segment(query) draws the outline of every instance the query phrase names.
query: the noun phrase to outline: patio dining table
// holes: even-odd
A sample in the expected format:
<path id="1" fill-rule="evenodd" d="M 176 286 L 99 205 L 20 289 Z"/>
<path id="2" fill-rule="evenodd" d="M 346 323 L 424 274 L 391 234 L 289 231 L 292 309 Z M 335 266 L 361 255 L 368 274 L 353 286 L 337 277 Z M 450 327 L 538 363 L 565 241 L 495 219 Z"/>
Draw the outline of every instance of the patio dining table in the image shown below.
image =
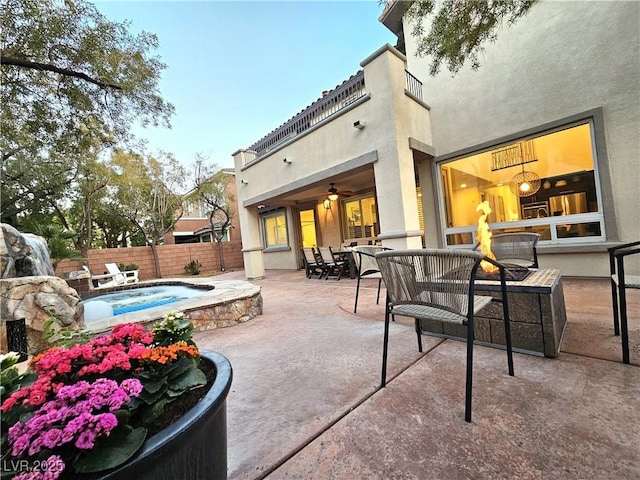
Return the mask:
<path id="1" fill-rule="evenodd" d="M 349 278 L 354 279 L 357 277 L 357 269 L 354 257 L 353 256 L 353 252 L 349 249 L 343 249 L 339 250 L 333 250 L 333 254 L 337 261 L 341 262 L 346 261 L 348 266 L 348 270 Z"/>

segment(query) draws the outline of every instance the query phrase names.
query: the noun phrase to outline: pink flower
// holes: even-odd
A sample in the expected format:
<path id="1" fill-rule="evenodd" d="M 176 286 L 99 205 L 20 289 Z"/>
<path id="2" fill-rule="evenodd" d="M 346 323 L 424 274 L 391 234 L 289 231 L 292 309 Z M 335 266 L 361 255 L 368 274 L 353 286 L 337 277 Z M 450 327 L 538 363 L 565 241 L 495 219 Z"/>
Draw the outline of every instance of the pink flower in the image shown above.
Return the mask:
<path id="1" fill-rule="evenodd" d="M 135 379 L 125 379 L 121 384 L 121 388 L 129 395 L 133 397 L 137 397 L 141 392 L 143 388 L 142 384 L 139 380 Z"/>
<path id="2" fill-rule="evenodd" d="M 12 451 L 12 455 L 16 457 L 21 455 L 29 446 L 29 435 L 21 435 L 13 442 Z"/>
<path id="3" fill-rule="evenodd" d="M 41 451 L 43 446 L 43 440 L 40 436 L 39 438 L 32 439 L 31 443 L 29 447 L 28 453 L 31 457 L 35 455 Z"/>
<path id="4" fill-rule="evenodd" d="M 11 396 L 3 402 L 1 407 L 0 408 L 1 411 L 6 412 L 10 410 L 17 402 L 18 400 L 15 396 Z"/>
<path id="5" fill-rule="evenodd" d="M 62 441 L 62 435 L 63 431 L 57 428 L 53 428 L 43 433 L 42 437 L 42 444 L 47 448 L 52 449 L 62 444 L 61 439 Z"/>
<path id="6" fill-rule="evenodd" d="M 96 437 L 95 433 L 89 430 L 84 430 L 80 435 L 76 441 L 75 444 L 76 447 L 82 450 L 89 450 L 93 448 Z"/>
<path id="7" fill-rule="evenodd" d="M 98 421 L 98 426 L 101 431 L 109 433 L 117 426 L 118 421 L 116 416 L 110 413 L 106 413 L 101 415 Z"/>
<path id="8" fill-rule="evenodd" d="M 22 424 L 23 423 L 17 422 L 8 429 L 8 440 L 11 442 L 15 442 L 16 439 L 22 434 L 24 430 Z"/>

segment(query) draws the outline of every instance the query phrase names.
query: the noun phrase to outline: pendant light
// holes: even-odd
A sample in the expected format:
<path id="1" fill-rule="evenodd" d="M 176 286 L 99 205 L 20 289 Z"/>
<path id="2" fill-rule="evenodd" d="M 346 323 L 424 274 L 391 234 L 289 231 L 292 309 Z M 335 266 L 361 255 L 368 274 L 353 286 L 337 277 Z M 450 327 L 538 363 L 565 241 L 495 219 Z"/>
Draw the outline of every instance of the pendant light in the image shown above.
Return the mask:
<path id="1" fill-rule="evenodd" d="M 522 172 L 515 175 L 510 182 L 510 190 L 516 195 L 520 197 L 526 197 L 531 196 L 538 192 L 541 186 L 541 178 L 535 172 L 529 171 L 525 171 L 523 163 L 522 165 Z"/>

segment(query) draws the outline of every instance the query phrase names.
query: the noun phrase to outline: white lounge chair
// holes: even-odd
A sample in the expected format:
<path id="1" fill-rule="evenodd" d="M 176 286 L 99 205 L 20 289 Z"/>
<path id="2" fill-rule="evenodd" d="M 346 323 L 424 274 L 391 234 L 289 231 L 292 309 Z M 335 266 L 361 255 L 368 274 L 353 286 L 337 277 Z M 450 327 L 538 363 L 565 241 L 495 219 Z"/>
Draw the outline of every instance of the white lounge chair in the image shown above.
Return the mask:
<path id="1" fill-rule="evenodd" d="M 135 283 L 139 282 L 139 271 L 135 270 L 125 271 L 123 273 L 115 263 L 105 263 L 105 267 L 110 274 L 114 275 L 114 278 L 118 285 L 128 284 Z"/>
<path id="2" fill-rule="evenodd" d="M 119 285 L 116 280 L 116 275 L 112 274 L 93 275 L 90 270 L 87 266 L 83 265 L 83 269 L 90 274 L 91 285 L 95 288 L 104 288 L 111 287 Z"/>

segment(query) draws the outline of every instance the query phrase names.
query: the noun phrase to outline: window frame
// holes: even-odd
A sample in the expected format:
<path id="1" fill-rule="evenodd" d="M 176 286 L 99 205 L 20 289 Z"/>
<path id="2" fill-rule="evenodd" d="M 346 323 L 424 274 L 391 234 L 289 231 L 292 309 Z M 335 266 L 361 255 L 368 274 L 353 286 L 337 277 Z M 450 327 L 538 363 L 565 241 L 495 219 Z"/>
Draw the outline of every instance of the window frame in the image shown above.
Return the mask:
<path id="1" fill-rule="evenodd" d="M 618 240 L 617 228 L 611 190 L 611 183 L 609 175 L 609 162 L 606 149 L 603 112 L 601 107 L 497 139 L 436 158 L 434 162 L 434 170 L 433 185 L 438 197 L 438 222 L 440 226 L 441 244 L 447 247 L 465 248 L 474 245 L 477 226 L 447 227 L 446 222 L 447 217 L 446 212 L 447 207 L 442 182 L 442 166 L 467 157 L 513 143 L 550 134 L 582 125 L 588 124 L 590 129 L 591 146 L 593 158 L 593 168 L 598 211 L 555 218 L 533 219 L 496 223 L 490 223 L 492 230 L 511 229 L 523 229 L 548 224 L 551 228 L 551 240 L 541 241 L 540 246 L 548 245 L 555 246 L 602 243 Z M 579 237 L 558 238 L 557 225 L 571 225 L 598 222 L 600 226 L 600 235 Z M 447 236 L 454 234 L 471 235 L 471 243 L 455 244 L 447 244 Z"/>
<path id="2" fill-rule="evenodd" d="M 260 214 L 260 221 L 263 244 L 263 248 L 265 252 L 289 249 L 290 248 L 289 237 L 287 213 L 284 208 L 281 208 Z M 273 218 L 277 218 L 282 217 L 284 221 L 285 243 L 283 244 L 278 244 L 270 246 L 268 244 L 268 238 L 266 224 L 267 220 Z"/>
<path id="3" fill-rule="evenodd" d="M 344 232 L 344 237 L 345 241 L 369 240 L 374 241 L 379 234 L 380 226 L 380 222 L 378 208 L 378 202 L 374 191 L 352 196 L 347 198 L 343 198 L 340 200 L 341 206 L 340 210 L 341 226 Z M 373 236 L 349 237 L 349 227 L 346 204 L 355 201 L 359 202 L 360 212 L 362 212 L 362 201 L 368 199 L 372 199 L 375 207 L 375 216 L 377 228 L 378 231 L 376 233 L 376 227 L 372 225 L 373 231 Z M 359 225 L 363 230 L 365 225 Z M 362 220 L 363 215 L 361 214 L 360 220 Z"/>

